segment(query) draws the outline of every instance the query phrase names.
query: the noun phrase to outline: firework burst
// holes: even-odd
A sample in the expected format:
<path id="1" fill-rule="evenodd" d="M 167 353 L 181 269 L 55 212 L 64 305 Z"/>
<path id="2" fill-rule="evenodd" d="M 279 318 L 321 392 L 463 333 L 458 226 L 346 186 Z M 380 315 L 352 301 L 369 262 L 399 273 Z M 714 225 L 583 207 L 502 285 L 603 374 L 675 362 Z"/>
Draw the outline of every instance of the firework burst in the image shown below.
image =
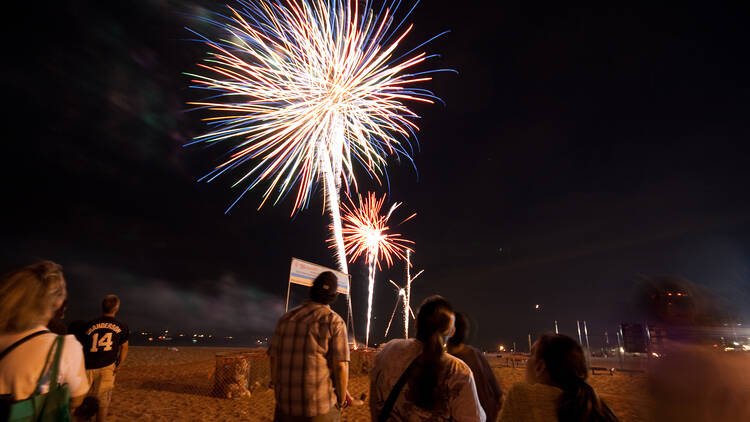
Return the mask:
<path id="1" fill-rule="evenodd" d="M 365 344 L 369 345 L 369 337 L 376 267 L 381 270 L 381 259 L 385 260 L 388 267 L 393 264 L 394 256 L 405 260 L 405 253 L 411 250 L 412 241 L 403 238 L 400 234 L 389 232 L 388 221 L 394 212 L 402 203 L 394 203 L 386 214 L 380 214 L 386 199 L 386 195 L 378 199 L 374 192 L 369 192 L 365 198 L 358 194 L 358 207 L 350 199 L 349 204 L 343 203 L 343 226 L 342 230 L 345 252 L 350 258 L 350 262 L 356 261 L 360 256 L 364 256 L 369 269 L 368 288 L 368 303 L 366 333 Z M 400 223 L 401 224 L 413 218 L 417 214 L 413 214 Z M 331 238 L 329 243 L 335 243 L 335 239 Z"/>
<path id="2" fill-rule="evenodd" d="M 385 0 L 380 8 L 373 8 L 372 1 L 342 0 L 236 0 L 236 7 L 228 6 L 228 14 L 202 19 L 225 33 L 223 39 L 213 40 L 195 33 L 209 48 L 208 57 L 199 66 L 204 73 L 191 75 L 192 87 L 209 93 L 209 97 L 189 104 L 211 111 L 205 120 L 211 129 L 190 143 L 229 143 L 229 153 L 223 162 L 201 179 L 209 182 L 232 169 L 240 172 L 233 186 L 243 185 L 244 189 L 229 209 L 246 193 L 262 183 L 266 186 L 259 208 L 271 198 L 274 205 L 294 191 L 293 214 L 307 207 L 318 182 L 323 182 L 337 247 L 340 269 L 347 272 L 340 227 L 339 194 L 342 187 L 357 190 L 354 169 L 357 164 L 379 182 L 385 175 L 386 157 L 394 153 L 411 161 L 412 148 L 408 140 L 418 128 L 412 121 L 418 116 L 405 105 L 410 101 L 432 103 L 436 98 L 431 92 L 414 85 L 431 79 L 427 74 L 445 69 L 414 73 L 411 69 L 432 56 L 416 51 L 425 44 L 398 56 L 396 50 L 413 27 L 403 25 L 409 14 L 400 21 L 394 18 L 402 0 Z"/>

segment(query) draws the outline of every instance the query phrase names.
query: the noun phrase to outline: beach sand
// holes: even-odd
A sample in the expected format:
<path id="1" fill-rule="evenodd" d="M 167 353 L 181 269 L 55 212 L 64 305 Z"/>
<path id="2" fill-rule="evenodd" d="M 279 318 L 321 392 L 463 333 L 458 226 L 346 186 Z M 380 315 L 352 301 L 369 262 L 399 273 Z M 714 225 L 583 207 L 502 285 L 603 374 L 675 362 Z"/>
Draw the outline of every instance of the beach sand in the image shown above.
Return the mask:
<path id="1" fill-rule="evenodd" d="M 115 421 L 226 421 L 230 420 L 247 421 L 272 421 L 274 405 L 273 391 L 267 388 L 265 382 L 251 390 L 251 396 L 237 399 L 227 399 L 211 397 L 216 353 L 244 351 L 248 349 L 234 349 L 187 347 L 174 351 L 164 347 L 131 347 L 127 361 L 118 371 L 108 420 Z M 646 420 L 646 380 L 643 374 L 617 374 L 613 376 L 603 374 L 591 376 L 590 382 L 623 422 L 638 422 Z M 497 359 L 491 358 L 490 363 L 504 391 L 508 390 L 512 384 L 523 379 L 525 368 L 507 368 Z M 350 392 L 355 398 L 369 391 L 369 378 L 364 374 L 353 373 L 350 377 Z M 364 406 L 351 407 L 344 410 L 342 421 L 370 421 L 368 402 Z"/>

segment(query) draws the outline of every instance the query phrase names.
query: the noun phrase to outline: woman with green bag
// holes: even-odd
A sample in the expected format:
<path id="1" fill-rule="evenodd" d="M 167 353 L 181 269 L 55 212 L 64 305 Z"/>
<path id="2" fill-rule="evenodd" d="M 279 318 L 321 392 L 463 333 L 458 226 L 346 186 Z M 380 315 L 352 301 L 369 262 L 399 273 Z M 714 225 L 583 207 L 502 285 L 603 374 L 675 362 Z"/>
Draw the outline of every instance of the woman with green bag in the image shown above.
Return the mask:
<path id="1" fill-rule="evenodd" d="M 0 421 L 71 421 L 70 411 L 81 403 L 89 387 L 85 371 L 82 346 L 72 335 L 58 336 L 48 331 L 45 326 L 66 298 L 66 288 L 61 266 L 50 261 L 44 261 L 14 271 L 4 276 L 0 284 L 0 370 Z"/>

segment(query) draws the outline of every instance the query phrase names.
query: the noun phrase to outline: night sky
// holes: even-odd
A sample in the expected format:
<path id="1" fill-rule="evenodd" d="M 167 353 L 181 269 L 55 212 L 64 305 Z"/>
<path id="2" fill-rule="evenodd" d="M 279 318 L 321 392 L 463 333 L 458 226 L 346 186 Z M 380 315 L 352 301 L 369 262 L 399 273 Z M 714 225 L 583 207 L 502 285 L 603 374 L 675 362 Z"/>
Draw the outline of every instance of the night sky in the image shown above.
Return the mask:
<path id="1" fill-rule="evenodd" d="M 486 347 L 526 341 L 526 334 L 552 330 L 556 319 L 562 332 L 575 333 L 575 320 L 586 320 L 593 339 L 624 321 L 641 321 L 639 278 L 672 274 L 694 282 L 726 309 L 747 320 L 750 308 L 750 214 L 748 148 L 750 99 L 747 10 L 714 3 L 575 7 L 558 2 L 448 2 L 424 0 L 410 19 L 416 26 L 404 45 L 414 46 L 445 29 L 453 31 L 427 48 L 442 55 L 423 69 L 449 67 L 459 72 L 440 74 L 429 85 L 447 104 L 413 107 L 421 115 L 416 170 L 408 164 L 390 160 L 390 198 L 404 202 L 400 215 L 419 214 L 398 229 L 415 242 L 414 268 L 426 271 L 413 287 L 413 303 L 437 292 L 470 315 L 480 328 L 474 342 Z M 309 209 L 290 220 L 291 201 L 257 211 L 261 192 L 251 192 L 227 215 L 222 214 L 240 192 L 230 189 L 231 176 L 206 185 L 195 181 L 218 163 L 222 149 L 182 146 L 205 129 L 198 114 L 186 112 L 186 101 L 198 98 L 181 72 L 192 71 L 207 49 L 189 41 L 185 26 L 206 30 L 192 17 L 208 7 L 221 11 L 222 2 L 127 1 L 123 2 L 76 1 L 23 4 L 7 12 L 3 73 L 5 98 L 0 269 L 6 271 L 44 257 L 64 265 L 71 302 L 67 320 L 96 316 L 101 296 L 115 292 L 123 298 L 121 318 L 135 328 L 207 329 L 237 335 L 268 334 L 283 310 L 290 256 L 336 266 L 326 243 L 328 217 L 317 194 Z M 373 340 L 380 341 L 396 297 L 386 278 L 403 281 L 404 267 L 400 264 L 378 277 Z M 363 341 L 367 267 L 361 263 L 351 265 L 357 335 Z M 306 292 L 294 289 L 293 301 L 299 302 Z"/>

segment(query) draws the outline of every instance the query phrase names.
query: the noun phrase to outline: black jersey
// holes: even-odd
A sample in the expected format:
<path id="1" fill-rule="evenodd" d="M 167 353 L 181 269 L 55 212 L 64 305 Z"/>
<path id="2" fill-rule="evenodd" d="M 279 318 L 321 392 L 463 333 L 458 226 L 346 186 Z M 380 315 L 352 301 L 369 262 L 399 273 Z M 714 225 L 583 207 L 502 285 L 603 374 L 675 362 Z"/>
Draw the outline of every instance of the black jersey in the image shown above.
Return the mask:
<path id="1" fill-rule="evenodd" d="M 119 356 L 121 345 L 128 341 L 129 332 L 127 325 L 111 317 L 103 316 L 89 322 L 82 334 L 86 369 L 95 369 L 105 367 L 116 362 Z"/>

